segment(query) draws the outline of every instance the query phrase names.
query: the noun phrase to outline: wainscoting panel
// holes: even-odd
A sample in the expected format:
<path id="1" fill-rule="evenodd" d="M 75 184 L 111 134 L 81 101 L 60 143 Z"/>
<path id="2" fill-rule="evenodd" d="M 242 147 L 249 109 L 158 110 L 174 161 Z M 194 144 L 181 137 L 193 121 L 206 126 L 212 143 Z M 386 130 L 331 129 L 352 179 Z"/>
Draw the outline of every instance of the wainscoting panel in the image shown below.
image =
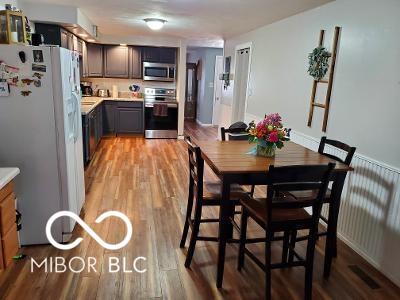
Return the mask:
<path id="1" fill-rule="evenodd" d="M 400 170 L 361 155 L 356 152 L 352 164 L 354 171 L 348 173 L 342 197 L 338 228 L 340 238 L 394 282 L 400 286 L 400 261 L 399 257 L 400 241 Z M 291 140 L 316 152 L 318 148 L 319 140 L 292 130 Z M 344 152 L 327 146 L 326 151 L 343 158 Z M 326 217 L 327 213 L 326 206 L 322 211 Z"/>

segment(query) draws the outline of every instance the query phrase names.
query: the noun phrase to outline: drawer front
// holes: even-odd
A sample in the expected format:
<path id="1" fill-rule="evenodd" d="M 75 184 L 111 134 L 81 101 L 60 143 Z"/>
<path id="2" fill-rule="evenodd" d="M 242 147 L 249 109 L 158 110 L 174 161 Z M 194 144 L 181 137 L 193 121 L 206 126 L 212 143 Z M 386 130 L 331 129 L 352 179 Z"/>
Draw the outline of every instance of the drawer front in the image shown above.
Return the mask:
<path id="1" fill-rule="evenodd" d="M 14 257 L 17 253 L 19 248 L 18 241 L 18 237 L 15 223 L 14 225 L 9 231 L 6 235 L 2 236 L 2 240 L 1 240 L 3 252 L 3 256 L 4 266 L 7 267 L 11 264 L 13 260 L 13 255 Z"/>
<path id="2" fill-rule="evenodd" d="M 15 196 L 12 192 L 6 199 L 1 202 L 0 203 L 0 234 L 3 236 L 8 232 L 15 223 Z"/>
<path id="3" fill-rule="evenodd" d="M 119 101 L 118 104 L 118 108 L 142 108 L 143 102 L 137 101 L 138 102 L 130 101 Z"/>
<path id="4" fill-rule="evenodd" d="M 0 204 L 5 198 L 6 200 L 7 196 L 11 194 L 13 190 L 14 185 L 12 180 L 11 182 L 10 182 L 4 187 L 0 190 Z"/>

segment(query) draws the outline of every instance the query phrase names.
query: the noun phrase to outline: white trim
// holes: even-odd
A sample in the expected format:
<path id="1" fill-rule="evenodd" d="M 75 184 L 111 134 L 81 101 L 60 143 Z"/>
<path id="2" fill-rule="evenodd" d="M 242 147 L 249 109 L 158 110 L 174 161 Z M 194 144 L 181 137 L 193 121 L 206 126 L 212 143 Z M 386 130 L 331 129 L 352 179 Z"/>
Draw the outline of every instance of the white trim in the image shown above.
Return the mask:
<path id="1" fill-rule="evenodd" d="M 212 123 L 212 124 L 217 126 L 220 125 L 215 123 L 216 115 L 216 100 L 217 88 L 219 85 L 218 81 L 220 81 L 219 78 L 219 74 L 217 74 L 218 69 L 217 71 L 218 66 L 217 63 L 218 59 L 222 59 L 222 68 L 224 68 L 224 57 L 223 55 L 221 56 L 216 56 L 215 59 L 214 78 L 214 84 L 213 103 Z M 219 104 L 217 105 L 221 105 L 222 98 L 222 85 L 221 87 L 221 96 L 219 100 Z M 221 113 L 219 110 L 219 114 L 221 115 Z M 220 119 L 219 122 L 220 123 Z"/>
<path id="2" fill-rule="evenodd" d="M 252 57 L 253 47 L 253 43 L 251 42 L 246 42 L 235 46 L 235 56 L 234 75 L 235 73 L 234 78 L 236 77 L 237 55 L 238 50 L 249 48 L 249 65 L 247 77 L 246 97 L 245 102 L 245 112 L 247 111 L 247 107 L 249 98 L 249 87 L 251 76 Z M 232 107 L 231 116 L 231 120 L 233 120 L 233 114 L 235 110 L 235 106 L 237 103 L 237 88 L 236 84 L 234 84 L 233 91 Z"/>
<path id="3" fill-rule="evenodd" d="M 200 125 L 200 126 L 207 127 L 212 127 L 215 125 L 211 124 L 205 124 L 201 123 L 198 119 L 196 119 L 196 123 Z"/>
<path id="4" fill-rule="evenodd" d="M 382 167 L 393 172 L 399 173 L 400 175 L 400 169 L 383 162 L 379 161 L 364 155 L 357 152 L 355 154 L 356 158 L 357 157 L 364 160 L 374 164 L 380 165 Z M 320 140 L 316 138 L 305 134 L 301 132 L 295 131 L 297 130 L 292 130 L 292 133 L 296 134 L 319 144 Z"/>

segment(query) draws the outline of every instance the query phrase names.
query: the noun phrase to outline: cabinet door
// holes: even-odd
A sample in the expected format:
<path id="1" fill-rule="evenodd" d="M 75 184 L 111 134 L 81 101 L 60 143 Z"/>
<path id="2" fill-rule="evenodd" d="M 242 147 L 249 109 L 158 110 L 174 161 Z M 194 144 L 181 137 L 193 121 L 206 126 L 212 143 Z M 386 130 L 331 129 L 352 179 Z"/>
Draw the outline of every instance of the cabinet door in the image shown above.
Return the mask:
<path id="1" fill-rule="evenodd" d="M 162 63 L 175 64 L 176 62 L 176 54 L 177 52 L 175 48 L 160 48 L 160 61 L 158 62 Z"/>
<path id="2" fill-rule="evenodd" d="M 130 47 L 130 64 L 129 77 L 135 79 L 142 79 L 142 51 L 141 47 Z"/>
<path id="3" fill-rule="evenodd" d="M 61 28 L 57 25 L 40 23 L 35 23 L 35 32 L 39 34 L 42 34 L 44 38 L 44 43 L 48 45 L 56 45 L 61 46 L 61 36 L 60 32 Z"/>
<path id="4" fill-rule="evenodd" d="M 103 133 L 106 134 L 110 134 L 115 133 L 115 109 L 116 107 L 113 102 L 109 101 L 111 102 L 106 101 L 103 105 Z"/>
<path id="5" fill-rule="evenodd" d="M 61 29 L 60 33 L 61 37 L 61 44 L 60 46 L 64 48 L 69 49 L 69 43 L 68 45 L 69 41 L 68 32 L 65 30 Z"/>
<path id="6" fill-rule="evenodd" d="M 105 64 L 105 77 L 110 77 L 129 78 L 129 48 L 126 46 L 104 46 Z"/>
<path id="7" fill-rule="evenodd" d="M 83 148 L 83 153 L 84 165 L 88 165 L 87 164 L 89 161 L 89 130 L 88 117 L 87 115 L 83 115 L 82 118 L 82 130 Z"/>
<path id="8" fill-rule="evenodd" d="M 159 62 L 160 60 L 160 48 L 156 47 L 144 47 L 143 50 L 143 61 L 146 62 Z"/>
<path id="9" fill-rule="evenodd" d="M 99 143 L 102 137 L 103 133 L 103 121 L 102 106 L 100 105 L 96 107 L 97 121 L 97 144 Z"/>
<path id="10" fill-rule="evenodd" d="M 81 58 L 82 62 L 82 77 L 87 77 L 88 75 L 88 59 L 87 46 L 86 42 L 82 41 L 82 54 Z"/>
<path id="11" fill-rule="evenodd" d="M 120 133 L 143 133 L 143 113 L 142 109 L 134 108 L 118 108 L 117 111 L 118 127 L 117 132 Z"/>
<path id="12" fill-rule="evenodd" d="M 95 77 L 102 77 L 103 75 L 103 46 L 98 44 L 87 44 L 87 52 L 88 72 L 88 76 Z"/>

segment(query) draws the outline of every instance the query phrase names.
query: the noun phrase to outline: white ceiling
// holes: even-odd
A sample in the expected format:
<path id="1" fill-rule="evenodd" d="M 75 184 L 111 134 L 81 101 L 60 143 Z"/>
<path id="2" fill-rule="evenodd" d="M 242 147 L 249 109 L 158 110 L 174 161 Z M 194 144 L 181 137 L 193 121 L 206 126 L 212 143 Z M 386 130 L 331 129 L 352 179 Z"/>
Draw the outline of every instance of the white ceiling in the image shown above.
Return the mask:
<path id="1" fill-rule="evenodd" d="M 199 39 L 203 38 L 214 39 L 222 39 L 231 37 L 274 22 L 301 12 L 324 4 L 333 0 L 110 0 L 23 0 L 27 2 L 59 4 L 79 7 L 94 24 L 98 25 L 99 31 L 103 34 L 121 36 L 139 35 L 170 36 L 191 39 Z M 169 21 L 160 32 L 153 32 L 147 28 L 142 19 L 150 17 L 160 17 Z"/>

